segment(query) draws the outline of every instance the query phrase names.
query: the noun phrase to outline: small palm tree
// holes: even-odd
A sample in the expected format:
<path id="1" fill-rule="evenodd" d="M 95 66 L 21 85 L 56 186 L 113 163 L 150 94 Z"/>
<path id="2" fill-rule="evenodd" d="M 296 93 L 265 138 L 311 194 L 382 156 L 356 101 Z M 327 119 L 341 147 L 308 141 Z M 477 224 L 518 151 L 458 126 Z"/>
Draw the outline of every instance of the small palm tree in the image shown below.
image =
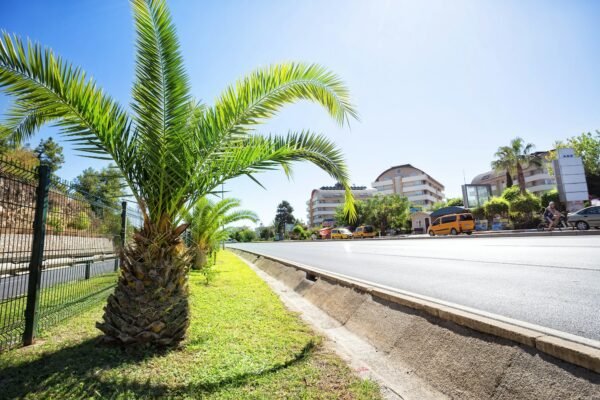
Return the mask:
<path id="1" fill-rule="evenodd" d="M 191 268 L 200 270 L 206 267 L 208 263 L 214 262 L 220 243 L 228 238 L 228 233 L 224 228 L 226 225 L 243 220 L 248 220 L 254 222 L 258 221 L 258 217 L 254 212 L 247 210 L 234 210 L 242 205 L 238 199 L 223 199 L 215 203 L 205 197 L 198 202 L 189 218 L 190 222 L 191 251 L 193 259 Z"/>
<path id="2" fill-rule="evenodd" d="M 525 145 L 523 139 L 518 137 L 511 141 L 510 145 L 500 147 L 495 154 L 496 159 L 491 164 L 493 169 L 497 171 L 506 171 L 507 175 L 507 179 L 516 172 L 521 193 L 526 193 L 526 185 L 523 170 L 531 166 L 542 166 L 542 159 L 530 153 L 534 149 L 534 145 L 529 143 Z"/>
<path id="3" fill-rule="evenodd" d="M 280 167 L 289 175 L 292 162 L 305 160 L 312 162 L 343 184 L 346 190 L 346 211 L 353 216 L 354 209 L 347 168 L 340 150 L 324 136 L 306 131 L 279 136 L 253 135 L 254 127 L 275 115 L 285 105 L 302 99 L 319 103 L 341 126 L 356 115 L 347 88 L 336 75 L 320 66 L 297 63 L 285 63 L 259 69 L 227 88 L 211 107 L 192 99 L 174 25 L 164 0 L 131 0 L 137 34 L 135 76 L 130 107 L 124 108 L 102 91 L 84 71 L 54 54 L 52 50 L 5 33 L 0 37 L 0 89 L 15 99 L 3 128 L 13 133 L 12 140 L 19 141 L 32 136 L 40 126 L 52 121 L 83 155 L 112 159 L 121 171 L 143 214 L 144 225 L 134 236 L 132 244 L 123 250 L 120 277 L 115 291 L 108 299 L 102 323 L 97 324 L 106 340 L 123 344 L 151 343 L 158 345 L 173 345 L 184 339 L 189 321 L 187 272 L 191 261 L 180 236 L 188 227 L 183 218 L 207 195 L 224 182 L 237 176 L 247 176 L 256 181 L 255 174 Z"/>

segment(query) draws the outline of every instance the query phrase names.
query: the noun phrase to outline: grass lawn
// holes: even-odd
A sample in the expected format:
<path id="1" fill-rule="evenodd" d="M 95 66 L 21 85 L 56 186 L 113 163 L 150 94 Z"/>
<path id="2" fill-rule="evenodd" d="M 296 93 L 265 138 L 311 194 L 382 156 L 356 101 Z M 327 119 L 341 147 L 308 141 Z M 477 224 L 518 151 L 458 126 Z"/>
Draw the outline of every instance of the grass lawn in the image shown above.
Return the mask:
<path id="1" fill-rule="evenodd" d="M 128 351 L 97 344 L 99 333 L 93 325 L 102 315 L 102 304 L 66 321 L 63 325 L 45 331 L 38 344 L 0 354 L 0 398 L 41 398 L 46 399 L 99 398 L 123 399 L 138 398 L 283 399 L 381 399 L 376 383 L 358 379 L 339 358 L 321 346 L 320 339 L 294 314 L 286 310 L 276 295 L 247 266 L 231 253 L 221 252 L 217 267 L 220 272 L 211 286 L 205 286 L 201 275 L 192 272 L 190 278 L 192 318 L 187 340 L 182 348 L 159 354 L 146 351 Z"/>
<path id="2" fill-rule="evenodd" d="M 66 318 L 105 300 L 115 284 L 117 279 L 117 273 L 108 273 L 92 277 L 87 280 L 81 279 L 55 285 L 41 290 L 40 296 L 38 332 L 60 323 Z M 21 344 L 25 323 L 26 294 L 18 297 L 0 301 L 0 349 L 13 347 Z"/>

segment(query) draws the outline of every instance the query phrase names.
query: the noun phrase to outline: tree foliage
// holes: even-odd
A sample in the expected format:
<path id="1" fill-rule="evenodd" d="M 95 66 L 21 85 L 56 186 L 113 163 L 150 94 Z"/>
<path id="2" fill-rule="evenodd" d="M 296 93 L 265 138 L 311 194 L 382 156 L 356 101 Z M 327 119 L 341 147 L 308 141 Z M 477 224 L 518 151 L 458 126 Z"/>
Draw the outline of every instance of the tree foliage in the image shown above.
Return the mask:
<path id="1" fill-rule="evenodd" d="M 120 199 L 125 195 L 123 177 L 119 170 L 114 167 L 114 165 L 110 165 L 98 171 L 92 168 L 88 168 L 82 171 L 75 179 L 73 185 L 76 191 L 77 191 L 89 200 L 93 208 L 96 203 L 103 205 L 113 207 L 118 207 Z"/>
<path id="2" fill-rule="evenodd" d="M 484 211 L 486 218 L 491 219 L 495 218 L 497 214 L 498 215 L 503 216 L 507 216 L 510 209 L 510 205 L 509 201 L 504 198 L 500 197 L 494 197 L 485 202 L 483 206 Z"/>
<path id="3" fill-rule="evenodd" d="M 500 147 L 495 154 L 496 159 L 492 163 L 492 168 L 497 171 L 505 172 L 511 175 L 517 174 L 518 181 L 520 190 L 522 193 L 526 191 L 525 180 L 523 170 L 531 166 L 541 166 L 543 162 L 542 159 L 532 154 L 532 150 L 534 149 L 534 145 L 530 143 L 526 145 L 522 138 L 517 137 L 511 141 L 510 145 Z"/>
<path id="4" fill-rule="evenodd" d="M 242 203 L 236 199 L 222 199 L 216 202 L 212 201 L 204 197 L 201 201 L 197 202 L 196 206 L 188 218 L 190 222 L 190 250 L 193 255 L 193 269 L 201 270 L 213 264 L 216 258 L 220 243 L 229 237 L 229 232 L 224 228 L 229 224 L 245 220 L 255 222 L 259 219 L 253 211 L 238 209 Z"/>
<path id="5" fill-rule="evenodd" d="M 520 194 L 520 189 L 517 187 L 511 186 L 513 187 L 508 187 L 502 192 L 501 197 L 506 200 L 510 202 L 517 198 Z"/>
<path id="6" fill-rule="evenodd" d="M 285 228 L 285 224 L 293 224 L 297 221 L 293 214 L 294 209 L 293 208 L 288 201 L 284 200 L 278 204 L 274 221 L 274 227 L 278 233 L 283 234 Z"/>
<path id="7" fill-rule="evenodd" d="M 63 165 L 64 161 L 63 151 L 63 147 L 55 141 L 50 137 L 44 141 L 43 138 L 34 151 L 41 163 L 49 166 L 51 172 L 55 172 Z"/>
<path id="8" fill-rule="evenodd" d="M 356 218 L 351 222 L 348 217 L 344 210 L 343 205 L 336 208 L 335 216 L 335 220 L 336 226 L 349 226 L 355 228 L 361 225 L 370 223 L 366 221 L 367 215 L 367 201 L 357 200 L 355 202 Z"/>
<path id="9" fill-rule="evenodd" d="M 260 68 L 225 89 L 212 106 L 193 98 L 173 21 L 164 0 L 132 0 L 136 42 L 135 72 L 131 103 L 124 107 L 104 92 L 88 73 L 55 54 L 53 50 L 4 32 L 0 38 L 0 89 L 14 100 L 3 123 L 2 132 L 11 132 L 11 140 L 20 143 L 33 135 L 43 124 L 52 123 L 74 144 L 76 150 L 89 157 L 112 159 L 122 174 L 143 215 L 144 225 L 125 250 L 118 285 L 108 301 L 102 323 L 96 325 L 105 333 L 104 340 L 125 344 L 153 343 L 159 345 L 173 345 L 183 340 L 189 321 L 187 274 L 190 262 L 186 253 L 181 251 L 181 235 L 186 229 L 185 218 L 204 197 L 212 193 L 224 182 L 244 175 L 256 181 L 257 173 L 280 168 L 289 176 L 294 162 L 309 161 L 325 171 L 345 188 L 347 213 L 353 217 L 354 209 L 348 169 L 340 150 L 325 136 L 308 131 L 266 136 L 255 134 L 256 127 L 277 114 L 286 105 L 306 99 L 321 105 L 337 123 L 343 125 L 356 116 L 347 88 L 335 74 L 320 65 L 288 62 Z"/>
<path id="10" fill-rule="evenodd" d="M 544 207 L 548 207 L 548 206 L 551 201 L 555 203 L 557 207 L 560 207 L 560 202 L 559 193 L 557 189 L 552 189 L 552 190 L 545 192 L 540 196 L 541 206 Z"/>
<path id="11" fill-rule="evenodd" d="M 569 138 L 563 142 L 558 142 L 555 144 L 556 148 L 573 148 L 576 155 L 581 158 L 583 163 L 586 174 L 591 175 L 600 175 L 600 131 L 596 129 L 595 133 L 587 132 L 580 135 Z"/>

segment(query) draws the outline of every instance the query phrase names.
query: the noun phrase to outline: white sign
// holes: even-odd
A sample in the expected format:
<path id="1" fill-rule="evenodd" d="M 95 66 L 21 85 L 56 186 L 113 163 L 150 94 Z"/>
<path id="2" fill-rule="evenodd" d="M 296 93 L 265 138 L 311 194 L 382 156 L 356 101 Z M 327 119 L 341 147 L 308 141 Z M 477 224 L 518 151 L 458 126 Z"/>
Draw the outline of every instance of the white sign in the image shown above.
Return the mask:
<path id="1" fill-rule="evenodd" d="M 566 203 L 568 211 L 572 211 L 581 205 L 583 201 L 588 200 L 589 198 L 584 168 L 581 158 L 577 157 L 572 148 L 562 148 L 557 150 L 557 159 L 553 161 L 553 165 L 557 182 L 557 186 L 561 202 Z"/>

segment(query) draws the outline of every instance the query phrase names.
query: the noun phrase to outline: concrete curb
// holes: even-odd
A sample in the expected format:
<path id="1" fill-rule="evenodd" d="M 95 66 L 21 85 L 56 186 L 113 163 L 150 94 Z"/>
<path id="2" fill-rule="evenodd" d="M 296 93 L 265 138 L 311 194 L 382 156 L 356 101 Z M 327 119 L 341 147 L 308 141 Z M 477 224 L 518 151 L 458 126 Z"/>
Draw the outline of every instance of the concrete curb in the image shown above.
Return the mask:
<path id="1" fill-rule="evenodd" d="M 390 288 L 385 288 L 375 284 L 348 277 L 287 260 L 239 249 L 233 248 L 237 252 L 244 253 L 303 271 L 309 280 L 315 280 L 320 279 L 354 289 L 359 293 L 370 294 L 373 298 L 377 298 L 422 312 L 434 317 L 483 333 L 521 344 L 566 362 L 592 371 L 600 374 L 600 342 L 567 334 L 562 335 L 556 331 L 524 323 L 519 324 L 514 321 L 504 321 L 451 306 L 436 301 L 413 296 L 401 293 Z"/>

